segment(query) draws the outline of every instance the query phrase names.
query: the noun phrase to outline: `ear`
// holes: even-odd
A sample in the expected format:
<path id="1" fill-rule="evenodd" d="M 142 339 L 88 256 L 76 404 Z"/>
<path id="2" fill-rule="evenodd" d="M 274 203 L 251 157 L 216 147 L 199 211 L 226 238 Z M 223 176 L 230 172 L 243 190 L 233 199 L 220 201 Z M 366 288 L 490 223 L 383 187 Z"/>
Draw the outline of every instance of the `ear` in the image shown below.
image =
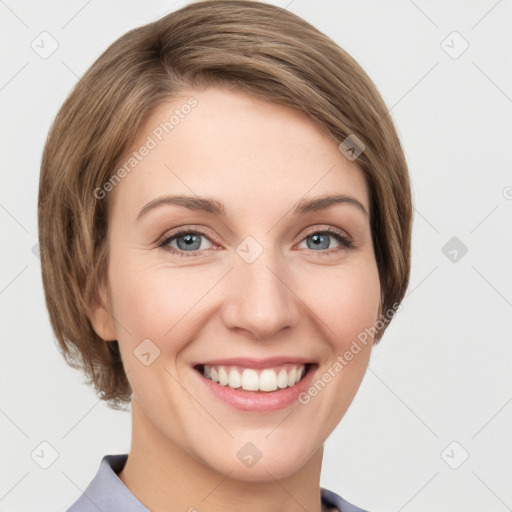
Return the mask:
<path id="1" fill-rule="evenodd" d="M 97 294 L 90 302 L 88 306 L 88 316 L 93 328 L 97 335 L 105 341 L 112 341 L 117 340 L 117 336 L 115 322 L 110 305 L 102 286 Z"/>

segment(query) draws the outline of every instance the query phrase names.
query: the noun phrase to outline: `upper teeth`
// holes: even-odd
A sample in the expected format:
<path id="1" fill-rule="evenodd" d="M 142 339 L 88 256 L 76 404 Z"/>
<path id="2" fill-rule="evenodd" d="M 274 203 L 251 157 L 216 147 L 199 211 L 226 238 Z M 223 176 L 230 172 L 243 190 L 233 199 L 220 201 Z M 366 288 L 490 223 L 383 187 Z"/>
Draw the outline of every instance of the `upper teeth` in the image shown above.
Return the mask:
<path id="1" fill-rule="evenodd" d="M 285 388 L 294 385 L 300 381 L 305 372 L 305 365 L 288 365 L 279 369 L 270 368 L 266 369 L 258 370 L 247 368 L 240 371 L 236 367 L 218 365 L 220 366 L 204 365 L 203 375 L 216 383 L 236 389 L 242 387 L 242 389 L 249 391 L 273 391 L 279 388 Z"/>

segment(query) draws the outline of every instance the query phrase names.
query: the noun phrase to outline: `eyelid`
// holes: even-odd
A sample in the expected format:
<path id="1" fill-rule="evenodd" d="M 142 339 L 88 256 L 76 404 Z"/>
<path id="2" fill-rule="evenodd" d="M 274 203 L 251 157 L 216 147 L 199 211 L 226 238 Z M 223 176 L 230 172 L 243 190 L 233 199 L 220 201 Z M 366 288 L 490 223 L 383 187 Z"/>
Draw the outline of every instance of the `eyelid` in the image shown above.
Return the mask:
<path id="1" fill-rule="evenodd" d="M 331 225 L 326 225 L 328 224 L 323 225 L 315 224 L 315 225 L 308 227 L 302 236 L 301 241 L 306 237 L 312 234 L 316 233 L 327 232 L 331 234 L 334 233 L 338 234 L 352 241 L 352 237 L 346 231 Z"/>

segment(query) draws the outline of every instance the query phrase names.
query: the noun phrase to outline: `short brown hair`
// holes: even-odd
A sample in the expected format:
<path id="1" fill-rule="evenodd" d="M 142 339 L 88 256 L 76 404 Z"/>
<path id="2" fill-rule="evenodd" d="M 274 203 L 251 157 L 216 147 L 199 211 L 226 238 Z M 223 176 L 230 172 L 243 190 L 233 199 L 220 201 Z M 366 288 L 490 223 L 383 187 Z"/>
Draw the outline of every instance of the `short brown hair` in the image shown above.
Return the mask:
<path id="1" fill-rule="evenodd" d="M 350 135 L 362 142 L 365 150 L 356 158 L 369 188 L 371 230 L 381 287 L 381 312 L 392 310 L 402 301 L 409 281 L 412 210 L 409 176 L 402 148 L 386 107 L 370 78 L 352 58 L 334 42 L 301 18 L 279 7 L 255 1 L 233 0 L 209 0 L 193 3 L 156 21 L 129 31 L 110 45 L 79 80 L 59 111 L 48 135 L 42 159 L 38 205 L 39 234 L 43 284 L 49 316 L 63 355 L 71 366 L 82 370 L 101 398 L 113 408 L 122 408 L 131 399 L 131 388 L 125 374 L 117 341 L 103 341 L 94 330 L 88 316 L 90 300 L 98 296 L 106 277 L 108 254 L 106 241 L 109 198 L 97 199 L 93 191 L 108 181 L 118 160 L 133 142 L 142 123 L 154 109 L 188 87 L 216 85 L 229 85 L 265 100 L 296 108 L 322 127 L 338 145 Z M 380 340 L 387 323 L 374 339 Z"/>

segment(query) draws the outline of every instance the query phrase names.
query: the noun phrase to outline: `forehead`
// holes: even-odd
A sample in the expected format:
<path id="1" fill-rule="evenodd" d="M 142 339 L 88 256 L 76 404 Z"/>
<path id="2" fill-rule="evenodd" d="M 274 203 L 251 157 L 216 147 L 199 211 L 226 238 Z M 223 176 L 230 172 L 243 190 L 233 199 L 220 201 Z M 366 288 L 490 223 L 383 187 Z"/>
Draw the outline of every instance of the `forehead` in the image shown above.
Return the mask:
<path id="1" fill-rule="evenodd" d="M 128 209 L 133 219 L 146 202 L 167 193 L 216 197 L 226 204 L 226 214 L 236 214 L 251 208 L 271 208 L 278 202 L 295 202 L 301 198 L 335 192 L 353 195 L 369 210 L 367 190 L 363 174 L 355 162 L 350 161 L 341 154 L 336 143 L 313 121 L 294 108 L 266 101 L 240 92 L 218 88 L 209 88 L 205 90 L 189 90 L 156 108 L 140 128 L 135 141 L 116 167 L 130 169 L 111 193 L 123 210 Z"/>

